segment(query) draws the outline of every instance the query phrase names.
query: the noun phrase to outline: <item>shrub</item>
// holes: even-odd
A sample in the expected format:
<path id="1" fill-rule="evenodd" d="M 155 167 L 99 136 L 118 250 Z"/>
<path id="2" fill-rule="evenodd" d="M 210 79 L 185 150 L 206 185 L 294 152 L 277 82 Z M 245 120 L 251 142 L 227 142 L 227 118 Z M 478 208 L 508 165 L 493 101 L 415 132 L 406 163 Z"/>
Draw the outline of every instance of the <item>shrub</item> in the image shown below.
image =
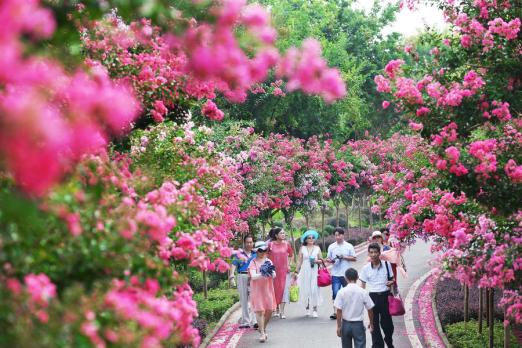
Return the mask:
<path id="1" fill-rule="evenodd" d="M 228 280 L 228 273 L 212 272 L 207 272 L 207 289 L 217 289 L 221 287 L 222 282 Z M 203 273 L 196 270 L 190 270 L 188 276 L 189 280 L 189 284 L 193 291 L 197 293 L 203 292 Z"/>
<path id="2" fill-rule="evenodd" d="M 301 234 L 301 236 L 304 232 L 308 231 L 308 227 L 306 226 L 301 226 L 300 228 L 299 226 L 299 231 Z"/>
<path id="3" fill-rule="evenodd" d="M 488 330 L 485 328 L 482 334 L 477 334 L 478 322 L 472 319 L 470 322 L 460 322 L 448 325 L 446 328 L 446 336 L 454 348 L 481 348 L 488 347 L 489 341 Z M 496 321 L 494 325 L 494 348 L 504 348 L 504 325 L 500 322 Z M 512 334 L 510 337 L 511 347 L 522 347 L 522 346 Z"/>
<path id="4" fill-rule="evenodd" d="M 203 339 L 206 337 L 207 333 L 207 331 L 208 321 L 204 319 L 199 318 L 197 319 L 196 319 L 190 324 L 197 329 L 201 338 Z"/>
<path id="5" fill-rule="evenodd" d="M 331 225 L 325 225 L 324 230 L 325 228 L 325 233 L 329 235 L 332 235 L 334 232 L 335 227 Z"/>
<path id="6" fill-rule="evenodd" d="M 439 314 L 439 318 L 443 328 L 447 326 L 464 320 L 464 293 L 462 290 L 462 286 L 458 280 L 452 279 L 445 279 L 438 282 L 437 287 L 436 300 L 437 310 Z M 479 292 L 477 287 L 470 287 L 470 299 L 469 304 L 470 318 L 473 319 L 478 320 L 478 316 Z M 503 314 L 503 310 L 498 306 L 502 295 L 500 291 L 496 291 L 494 298 L 494 313 L 495 319 L 501 321 L 504 319 Z"/>
<path id="7" fill-rule="evenodd" d="M 205 300 L 203 293 L 198 293 L 193 296 L 193 298 L 197 303 L 197 308 L 199 315 L 199 319 L 204 319 L 210 322 L 219 320 L 230 307 L 239 300 L 238 292 L 234 289 L 216 289 L 208 291 L 208 298 Z"/>
<path id="8" fill-rule="evenodd" d="M 274 227 L 278 227 L 283 228 L 284 226 L 283 222 L 276 221 L 273 223 Z"/>
<path id="9" fill-rule="evenodd" d="M 334 229 L 337 225 L 337 219 L 338 218 L 334 217 L 327 220 L 326 223 L 328 225 L 334 226 Z M 340 218 L 339 221 L 339 227 L 346 229 L 347 225 L 347 220 L 344 218 Z"/>

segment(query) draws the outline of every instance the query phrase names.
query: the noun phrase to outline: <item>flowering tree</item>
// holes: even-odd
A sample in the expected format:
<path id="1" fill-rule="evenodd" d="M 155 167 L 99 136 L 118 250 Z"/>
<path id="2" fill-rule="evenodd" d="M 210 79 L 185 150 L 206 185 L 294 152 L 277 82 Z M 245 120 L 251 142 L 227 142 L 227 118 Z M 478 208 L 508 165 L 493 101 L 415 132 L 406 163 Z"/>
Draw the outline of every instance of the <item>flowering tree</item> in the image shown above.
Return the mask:
<path id="1" fill-rule="evenodd" d="M 384 74 L 375 78 L 379 91 L 390 94 L 390 99 L 411 117 L 410 126 L 432 144 L 429 148 L 431 162 L 411 173 L 401 202 L 390 211 L 395 220 L 393 227 L 402 239 L 407 240 L 416 233 L 439 236 L 438 249 L 446 250 L 440 260 L 446 269 L 466 283 L 478 283 L 481 288 L 503 288 L 505 296 L 504 301 L 509 306 L 508 314 L 518 322 L 522 320 L 520 263 L 522 259 L 519 241 L 521 236 L 520 216 L 522 187 L 519 178 L 521 170 L 520 134 L 522 125 L 521 102 L 522 88 L 520 72 L 520 25 L 521 9 L 516 2 L 510 1 L 500 3 L 484 1 L 466 2 L 458 5 L 451 1 L 438 1 L 448 21 L 453 25 L 450 36 L 434 35 L 430 37 L 432 47 L 432 60 L 424 62 L 417 60 L 407 68 L 401 60 L 390 61 Z M 412 181 L 415 172 L 421 174 L 422 182 L 416 186 Z M 430 187 L 429 180 L 436 180 L 438 188 Z M 415 47 L 407 47 L 408 51 L 415 57 Z M 399 205 L 408 210 L 397 214 L 392 211 L 400 211 Z"/>

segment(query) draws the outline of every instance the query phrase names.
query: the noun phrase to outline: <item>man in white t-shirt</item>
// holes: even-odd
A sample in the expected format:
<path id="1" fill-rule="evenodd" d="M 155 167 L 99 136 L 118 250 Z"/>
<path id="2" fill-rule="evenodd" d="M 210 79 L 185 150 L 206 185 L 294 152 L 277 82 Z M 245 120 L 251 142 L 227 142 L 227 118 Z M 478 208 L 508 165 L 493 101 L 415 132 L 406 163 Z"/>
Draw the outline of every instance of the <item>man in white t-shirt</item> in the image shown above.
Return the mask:
<path id="1" fill-rule="evenodd" d="M 342 287 L 346 287 L 347 283 L 345 279 L 345 271 L 350 268 L 350 261 L 356 262 L 356 259 L 354 247 L 349 243 L 344 240 L 345 233 L 344 228 L 338 227 L 334 229 L 334 234 L 336 242 L 331 244 L 328 248 L 326 262 L 333 263 L 332 270 L 332 283 L 333 301 L 335 301 L 337 293 Z M 336 310 L 334 306 L 334 313 L 329 317 L 332 319 L 337 319 Z"/>
<path id="2" fill-rule="evenodd" d="M 370 322 L 368 327 L 373 333 L 373 313 L 372 309 L 374 304 L 367 292 L 357 285 L 358 273 L 355 269 L 349 268 L 345 273 L 345 278 L 348 285 L 339 291 L 335 300 L 334 305 L 337 310 L 337 334 L 341 339 L 343 348 L 366 348 L 366 339 L 365 328 L 363 323 L 364 313 L 364 307 L 368 312 Z"/>

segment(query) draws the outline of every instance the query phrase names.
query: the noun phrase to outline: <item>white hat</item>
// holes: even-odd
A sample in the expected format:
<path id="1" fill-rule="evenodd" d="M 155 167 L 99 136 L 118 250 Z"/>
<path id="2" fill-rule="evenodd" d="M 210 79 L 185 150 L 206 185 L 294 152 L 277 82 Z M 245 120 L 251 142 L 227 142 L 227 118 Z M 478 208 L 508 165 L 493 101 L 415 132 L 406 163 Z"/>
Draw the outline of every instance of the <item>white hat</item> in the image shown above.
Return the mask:
<path id="1" fill-rule="evenodd" d="M 263 241 L 257 241 L 254 248 L 256 251 L 256 253 L 258 249 L 265 250 L 269 249 L 268 248 L 268 245 Z"/>
<path id="2" fill-rule="evenodd" d="M 383 234 L 379 231 L 374 231 L 371 236 L 372 239 L 377 236 L 381 236 L 379 237 L 384 238 Z"/>

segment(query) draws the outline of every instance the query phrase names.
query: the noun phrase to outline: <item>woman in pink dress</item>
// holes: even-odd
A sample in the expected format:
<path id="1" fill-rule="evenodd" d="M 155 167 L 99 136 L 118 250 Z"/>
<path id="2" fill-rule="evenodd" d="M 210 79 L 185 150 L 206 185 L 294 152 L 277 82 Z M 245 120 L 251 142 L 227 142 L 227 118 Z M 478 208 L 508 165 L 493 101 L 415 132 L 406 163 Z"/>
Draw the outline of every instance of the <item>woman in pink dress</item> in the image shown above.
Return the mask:
<path id="1" fill-rule="evenodd" d="M 277 309 L 276 316 L 279 315 L 281 319 L 287 319 L 284 313 L 285 305 L 289 300 L 289 296 L 283 296 L 287 287 L 285 286 L 290 283 L 290 271 L 292 266 L 294 254 L 290 244 L 285 241 L 286 233 L 282 228 L 272 228 L 269 233 L 271 240 L 268 245 L 269 247 L 267 255 L 276 268 L 277 276 L 274 280 L 274 288 L 276 299 Z"/>
<path id="2" fill-rule="evenodd" d="M 275 294 L 274 291 L 273 280 L 276 276 L 276 272 L 274 271 L 267 277 L 260 273 L 260 269 L 265 262 L 272 263 L 266 256 L 266 252 L 268 248 L 267 244 L 263 241 L 259 241 L 254 245 L 258 256 L 250 262 L 248 269 L 251 278 L 250 285 L 252 306 L 257 318 L 258 328 L 260 335 L 260 342 L 264 342 L 268 339 L 268 335 L 266 333 L 266 327 L 272 315 L 272 313 L 276 308 Z"/>

